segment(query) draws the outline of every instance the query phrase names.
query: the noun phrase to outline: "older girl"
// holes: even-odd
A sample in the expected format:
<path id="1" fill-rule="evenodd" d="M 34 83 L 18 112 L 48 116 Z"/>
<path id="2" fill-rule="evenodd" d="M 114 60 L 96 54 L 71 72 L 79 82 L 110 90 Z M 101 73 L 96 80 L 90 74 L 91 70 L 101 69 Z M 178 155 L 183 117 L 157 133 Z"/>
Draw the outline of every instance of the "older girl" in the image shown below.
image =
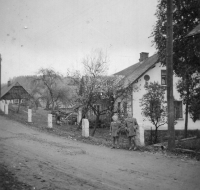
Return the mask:
<path id="1" fill-rule="evenodd" d="M 127 136 L 128 136 L 129 144 L 129 150 L 136 150 L 137 148 L 135 140 L 137 139 L 135 139 L 136 135 L 136 131 L 138 128 L 139 127 L 137 122 L 136 118 L 134 118 L 130 115 L 127 116 L 129 117 L 125 119 L 125 123 L 126 129 L 128 133 Z M 134 143 L 134 147 L 133 149 L 133 145 Z"/>

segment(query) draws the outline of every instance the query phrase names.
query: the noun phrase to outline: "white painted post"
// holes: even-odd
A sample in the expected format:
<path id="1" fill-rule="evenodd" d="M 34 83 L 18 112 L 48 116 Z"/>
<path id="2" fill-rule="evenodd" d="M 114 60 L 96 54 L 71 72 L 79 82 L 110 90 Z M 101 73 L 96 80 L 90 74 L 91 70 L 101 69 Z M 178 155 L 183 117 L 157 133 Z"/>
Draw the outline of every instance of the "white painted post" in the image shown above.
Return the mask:
<path id="1" fill-rule="evenodd" d="M 28 109 L 28 122 L 31 123 L 32 123 L 32 109 Z"/>
<path id="2" fill-rule="evenodd" d="M 144 133 L 144 128 L 142 124 L 140 127 L 139 125 L 140 137 L 140 142 L 141 146 L 145 146 Z"/>
<path id="3" fill-rule="evenodd" d="M 1 109 L 3 113 L 4 111 L 4 102 L 1 103 Z"/>
<path id="4" fill-rule="evenodd" d="M 52 114 L 48 114 L 48 128 L 52 128 L 53 127 L 52 124 Z"/>
<path id="5" fill-rule="evenodd" d="M 7 116 L 8 114 L 8 104 L 6 102 L 5 104 L 4 112 Z"/>
<path id="6" fill-rule="evenodd" d="M 89 137 L 89 123 L 88 119 L 82 119 L 82 136 L 87 137 Z"/>
<path id="7" fill-rule="evenodd" d="M 144 129 L 142 124 L 139 124 L 139 128 L 137 129 L 136 136 L 136 142 L 137 146 L 145 146 L 144 137 Z"/>
<path id="8" fill-rule="evenodd" d="M 84 119 L 86 120 L 85 123 L 85 137 L 89 137 L 89 123 L 88 119 Z"/>
<path id="9" fill-rule="evenodd" d="M 85 119 L 82 119 L 82 136 L 85 137 Z"/>

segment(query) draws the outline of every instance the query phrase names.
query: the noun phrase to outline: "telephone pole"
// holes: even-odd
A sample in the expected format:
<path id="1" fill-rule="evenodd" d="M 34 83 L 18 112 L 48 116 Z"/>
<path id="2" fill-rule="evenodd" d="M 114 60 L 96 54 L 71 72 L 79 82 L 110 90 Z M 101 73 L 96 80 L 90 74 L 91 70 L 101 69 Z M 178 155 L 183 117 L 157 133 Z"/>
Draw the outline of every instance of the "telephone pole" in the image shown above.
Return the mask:
<path id="1" fill-rule="evenodd" d="M 0 55 L 0 99 L 1 97 L 1 60 L 2 62 L 1 53 Z"/>
<path id="2" fill-rule="evenodd" d="M 166 53 L 166 57 L 167 75 L 167 98 L 168 116 L 168 135 L 169 137 L 168 142 L 168 146 L 169 150 L 172 150 L 175 146 L 175 140 L 174 121 L 174 106 L 173 87 L 173 28 L 172 24 L 173 14 L 173 0 L 167 0 L 167 36 Z"/>

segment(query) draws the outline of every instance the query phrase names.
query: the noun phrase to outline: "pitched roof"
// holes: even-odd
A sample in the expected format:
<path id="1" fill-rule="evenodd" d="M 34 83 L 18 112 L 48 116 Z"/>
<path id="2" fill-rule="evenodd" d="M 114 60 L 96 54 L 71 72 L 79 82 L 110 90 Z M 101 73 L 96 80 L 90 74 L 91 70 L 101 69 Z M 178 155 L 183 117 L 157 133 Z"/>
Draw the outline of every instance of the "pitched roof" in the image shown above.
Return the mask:
<path id="1" fill-rule="evenodd" d="M 187 34 L 187 36 L 192 36 L 198 34 L 200 34 L 200 24 L 196 26 L 192 31 Z"/>
<path id="2" fill-rule="evenodd" d="M 155 54 L 154 55 L 148 58 L 141 62 L 135 64 L 117 73 L 114 74 L 117 75 L 125 75 L 124 82 L 125 87 L 129 87 L 127 86 L 133 83 L 144 74 L 156 64 L 158 60 L 158 56 L 159 55 Z"/>
<path id="3" fill-rule="evenodd" d="M 1 97 L 0 98 L 3 99 L 6 95 L 7 93 L 8 95 L 9 90 L 10 92 L 13 87 L 18 87 L 18 86 L 23 88 L 23 91 L 29 95 L 30 96 L 29 92 L 21 85 L 20 86 L 19 82 L 15 82 L 17 83 L 14 83 L 9 86 L 6 85 L 2 87 L 1 92 Z"/>
<path id="4" fill-rule="evenodd" d="M 125 69 L 114 74 L 115 75 L 120 75 L 127 76 L 131 74 L 140 64 L 141 63 L 137 63 Z"/>

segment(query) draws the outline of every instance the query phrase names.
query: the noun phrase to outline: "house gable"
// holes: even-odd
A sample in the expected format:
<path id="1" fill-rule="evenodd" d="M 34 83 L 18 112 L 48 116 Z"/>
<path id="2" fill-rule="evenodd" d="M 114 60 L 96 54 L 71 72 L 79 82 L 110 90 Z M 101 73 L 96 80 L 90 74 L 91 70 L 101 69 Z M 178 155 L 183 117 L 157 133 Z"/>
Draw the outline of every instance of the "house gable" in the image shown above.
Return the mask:
<path id="1" fill-rule="evenodd" d="M 25 90 L 23 86 L 21 86 L 17 81 L 16 83 L 9 86 L 4 86 L 2 89 L 2 95 L 0 99 L 3 100 L 1 99 L 6 100 L 21 99 L 30 99 L 30 94 Z"/>
<path id="2" fill-rule="evenodd" d="M 158 61 L 158 55 L 156 54 L 148 58 L 143 61 L 136 64 L 121 71 L 115 74 L 115 75 L 119 75 L 119 74 L 123 75 L 124 73 L 125 77 L 123 80 L 124 86 L 125 88 L 129 86 L 129 85 L 134 83 L 138 81 L 137 80 L 149 70 L 153 68 L 154 66 Z"/>

